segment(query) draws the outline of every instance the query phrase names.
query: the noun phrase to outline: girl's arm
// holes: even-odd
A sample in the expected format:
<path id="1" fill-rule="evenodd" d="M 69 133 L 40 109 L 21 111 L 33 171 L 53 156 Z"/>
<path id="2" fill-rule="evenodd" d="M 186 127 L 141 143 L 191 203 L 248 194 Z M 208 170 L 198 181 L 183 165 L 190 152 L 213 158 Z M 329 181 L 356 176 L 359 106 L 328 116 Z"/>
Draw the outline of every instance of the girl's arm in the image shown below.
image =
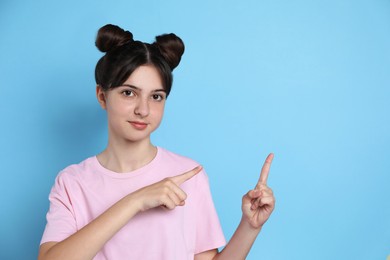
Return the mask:
<path id="1" fill-rule="evenodd" d="M 202 167 L 198 166 L 192 170 L 183 174 L 171 178 L 167 178 L 161 181 L 138 190 L 126 196 L 111 207 L 83 228 L 69 237 L 60 242 L 48 242 L 41 245 L 38 258 L 39 260 L 52 259 L 60 260 L 61 259 L 91 259 L 100 251 L 104 244 L 124 226 L 133 217 L 139 212 L 160 206 L 163 206 L 169 209 L 173 209 L 177 206 L 183 206 L 187 195 L 180 189 L 180 185 L 194 176 L 201 171 Z"/>
<path id="2" fill-rule="evenodd" d="M 228 243 L 222 251 L 218 253 L 216 249 L 200 253 L 195 256 L 195 260 L 226 259 L 238 260 L 246 258 L 256 238 L 265 222 L 267 221 L 273 210 L 275 205 L 275 199 L 272 190 L 267 185 L 267 180 L 270 168 L 274 155 L 271 153 L 267 158 L 263 166 L 259 180 L 254 190 L 252 190 L 243 196 L 242 203 L 242 209 L 243 215 L 240 223 L 232 237 Z"/>

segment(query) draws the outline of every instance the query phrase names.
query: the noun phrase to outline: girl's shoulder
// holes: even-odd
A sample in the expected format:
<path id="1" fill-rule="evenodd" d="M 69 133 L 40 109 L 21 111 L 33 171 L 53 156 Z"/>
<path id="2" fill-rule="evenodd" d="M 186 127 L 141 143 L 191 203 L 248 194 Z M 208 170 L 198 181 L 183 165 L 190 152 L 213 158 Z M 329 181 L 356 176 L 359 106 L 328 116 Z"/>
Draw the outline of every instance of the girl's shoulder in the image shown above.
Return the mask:
<path id="1" fill-rule="evenodd" d="M 95 155 L 91 157 L 87 158 L 82 161 L 78 163 L 72 164 L 66 167 L 59 172 L 57 176 L 57 179 L 66 179 L 70 180 L 72 179 L 76 179 L 83 175 L 87 173 L 89 173 L 95 169 L 98 162 Z"/>
<path id="2" fill-rule="evenodd" d="M 199 165 L 199 164 L 200 163 L 195 160 L 181 154 L 167 150 L 167 149 L 160 147 L 158 147 L 158 153 L 159 161 L 166 163 L 170 163 L 184 165 L 187 167 L 195 167 Z"/>

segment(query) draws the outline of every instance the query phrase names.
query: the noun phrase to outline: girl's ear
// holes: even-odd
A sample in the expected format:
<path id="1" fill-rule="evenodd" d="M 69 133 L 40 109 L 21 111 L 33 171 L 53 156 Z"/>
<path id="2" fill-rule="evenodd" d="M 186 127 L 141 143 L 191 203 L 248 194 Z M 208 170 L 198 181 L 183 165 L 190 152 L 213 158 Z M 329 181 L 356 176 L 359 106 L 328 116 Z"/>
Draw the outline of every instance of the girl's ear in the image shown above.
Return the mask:
<path id="1" fill-rule="evenodd" d="M 97 99 L 99 103 L 103 109 L 106 109 L 106 96 L 105 92 L 100 85 L 97 85 L 96 88 L 96 93 Z"/>

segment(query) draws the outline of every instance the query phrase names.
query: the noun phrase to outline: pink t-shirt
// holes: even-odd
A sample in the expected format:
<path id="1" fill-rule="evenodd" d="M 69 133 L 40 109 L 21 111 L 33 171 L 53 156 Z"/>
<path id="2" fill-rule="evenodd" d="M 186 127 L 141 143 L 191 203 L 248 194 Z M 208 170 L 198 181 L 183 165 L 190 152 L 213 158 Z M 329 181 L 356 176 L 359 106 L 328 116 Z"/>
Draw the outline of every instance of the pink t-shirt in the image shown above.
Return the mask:
<path id="1" fill-rule="evenodd" d="M 188 194 L 185 206 L 177 207 L 173 210 L 167 210 L 159 207 L 137 214 L 116 234 L 108 241 L 94 259 L 133 259 L 154 260 L 158 259 L 177 260 L 193 259 L 195 254 L 212 249 L 218 248 L 225 245 L 225 239 L 213 203 L 209 187 L 207 175 L 203 171 L 180 186 Z M 115 173 L 101 166 L 96 157 L 91 157 L 76 165 L 72 165 L 61 171 L 57 178 L 49 196 L 50 208 L 47 214 L 47 224 L 41 242 L 61 241 L 78 231 L 126 195 L 143 187 L 159 181 L 165 178 L 184 173 L 198 165 L 195 161 L 158 147 L 157 155 L 148 165 L 128 173 Z"/>

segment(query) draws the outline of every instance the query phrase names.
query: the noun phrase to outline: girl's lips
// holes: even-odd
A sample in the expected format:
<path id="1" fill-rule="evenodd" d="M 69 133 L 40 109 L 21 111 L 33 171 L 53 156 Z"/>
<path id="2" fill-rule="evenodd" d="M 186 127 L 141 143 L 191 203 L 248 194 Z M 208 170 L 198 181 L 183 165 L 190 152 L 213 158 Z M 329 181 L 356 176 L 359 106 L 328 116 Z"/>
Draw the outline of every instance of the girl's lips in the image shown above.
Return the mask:
<path id="1" fill-rule="evenodd" d="M 147 126 L 147 124 L 142 122 L 132 121 L 129 122 L 135 129 L 140 130 L 144 130 Z"/>

